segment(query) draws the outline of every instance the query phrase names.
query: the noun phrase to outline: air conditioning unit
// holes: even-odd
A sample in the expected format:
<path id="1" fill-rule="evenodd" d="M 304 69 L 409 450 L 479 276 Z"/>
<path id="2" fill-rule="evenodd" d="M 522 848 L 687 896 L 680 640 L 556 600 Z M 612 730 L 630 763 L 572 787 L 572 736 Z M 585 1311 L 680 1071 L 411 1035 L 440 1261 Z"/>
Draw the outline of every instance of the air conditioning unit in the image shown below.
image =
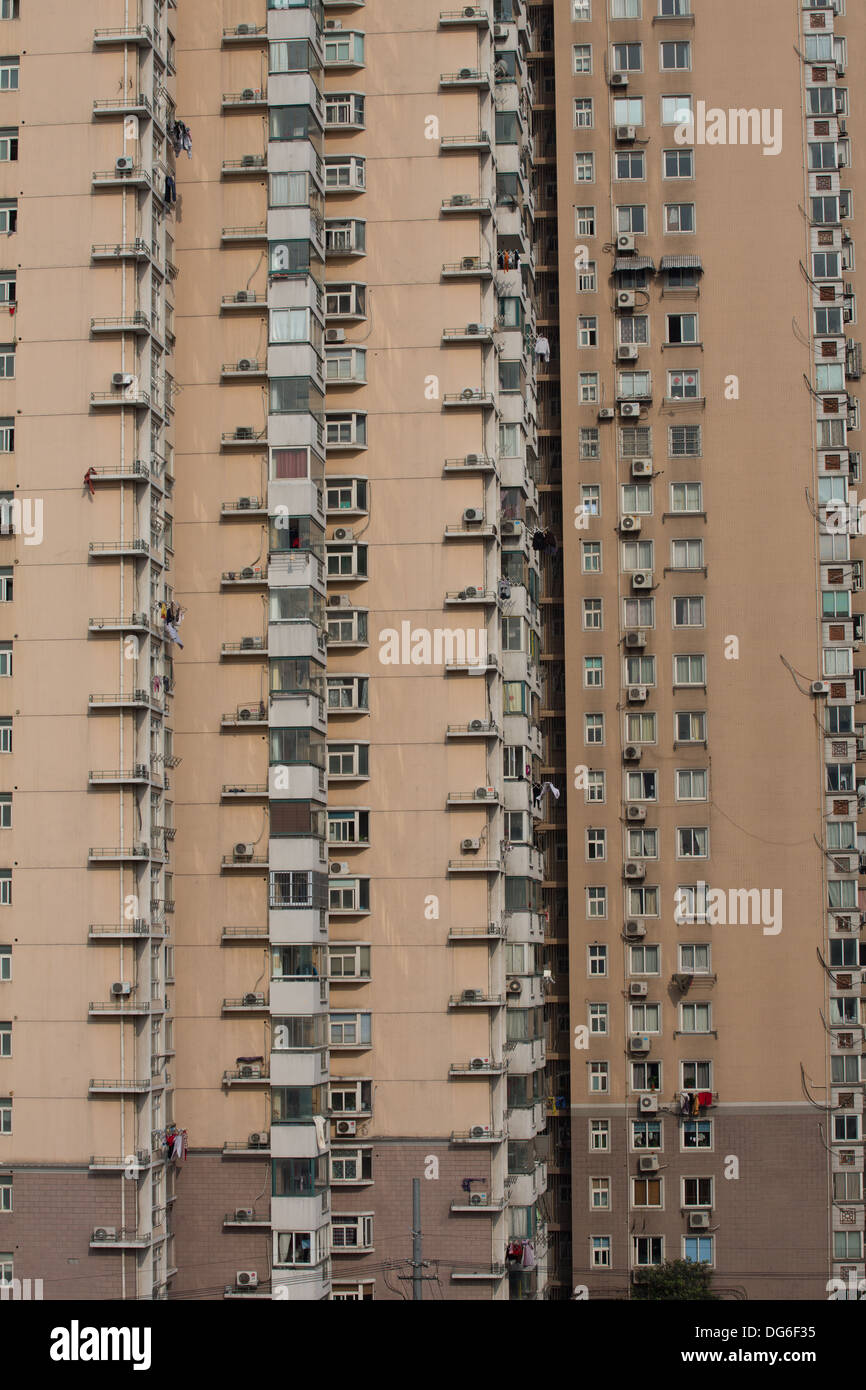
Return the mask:
<path id="1" fill-rule="evenodd" d="M 645 1173 L 657 1172 L 659 1169 L 659 1158 L 654 1155 L 640 1155 L 638 1162 L 638 1168 L 640 1172 Z"/>
<path id="2" fill-rule="evenodd" d="M 238 1075 L 243 1078 L 251 1078 L 259 1076 L 261 1074 L 259 1066 L 245 1065 L 241 1065 L 238 1071 Z"/>
<path id="3" fill-rule="evenodd" d="M 235 1283 L 237 1288 L 256 1288 L 258 1285 L 258 1276 L 256 1272 L 246 1271 L 240 1271 L 236 1273 Z"/>
<path id="4" fill-rule="evenodd" d="M 234 845 L 234 859 L 249 859 L 253 857 L 255 848 L 254 844 L 240 842 Z"/>
<path id="5" fill-rule="evenodd" d="M 642 1054 L 646 1054 L 650 1052 L 650 1038 L 646 1035 L 631 1035 L 629 1042 L 629 1048 L 632 1053 Z"/>
<path id="6" fill-rule="evenodd" d="M 597 418 L 600 420 L 609 420 L 615 418 L 615 410 L 611 407 L 601 407 L 597 413 Z"/>
<path id="7" fill-rule="evenodd" d="M 505 520 L 500 523 L 500 535 L 512 535 L 519 534 L 520 530 L 520 522 L 513 520 Z"/>
<path id="8" fill-rule="evenodd" d="M 637 685 L 632 687 L 627 687 L 627 698 L 629 702 L 636 703 L 642 703 L 646 701 L 648 697 L 648 686 Z"/>
<path id="9" fill-rule="evenodd" d="M 250 154 L 244 154 L 241 159 L 241 165 L 244 167 L 254 167 L 258 164 L 259 160 L 257 156 Z"/>
<path id="10" fill-rule="evenodd" d="M 846 71 L 845 68 L 844 63 L 840 62 L 836 62 L 836 76 L 844 79 Z"/>
<path id="11" fill-rule="evenodd" d="M 814 696 L 829 696 L 829 682 L 813 681 L 810 686 L 810 694 Z"/>
<path id="12" fill-rule="evenodd" d="M 489 1200 L 488 1194 L 479 1192 L 470 1193 L 469 1200 L 469 1204 L 473 1206 L 482 1206 L 487 1204 Z"/>
<path id="13" fill-rule="evenodd" d="M 461 993 L 461 1000 L 464 1002 L 477 1002 L 483 999 L 483 990 L 476 988 L 464 989 Z"/>
<path id="14" fill-rule="evenodd" d="M 485 721 L 477 719 L 469 721 L 468 728 L 470 732 L 478 732 L 484 730 L 485 726 Z"/>
<path id="15" fill-rule="evenodd" d="M 620 531 L 634 533 L 640 531 L 642 524 L 640 516 L 628 514 L 622 517 L 620 521 Z"/>
<path id="16" fill-rule="evenodd" d="M 626 142 L 634 142 L 636 138 L 636 127 L 632 126 L 617 126 L 615 129 L 615 137 L 617 141 Z"/>
<path id="17" fill-rule="evenodd" d="M 643 938 L 646 934 L 646 928 L 643 922 L 638 919 L 627 919 L 624 926 L 624 933 L 626 937 L 633 938 Z"/>
<path id="18" fill-rule="evenodd" d="M 324 21 L 324 28 L 332 30 L 337 29 L 342 29 L 342 22 L 337 20 L 332 19 Z"/>
<path id="19" fill-rule="evenodd" d="M 335 1124 L 335 1135 L 342 1137 L 348 1137 L 355 1136 L 357 1132 L 357 1120 L 338 1120 Z"/>
<path id="20" fill-rule="evenodd" d="M 325 330 L 324 337 L 325 344 L 340 344 L 345 342 L 346 337 L 345 330 L 340 328 L 330 328 Z"/>
<path id="21" fill-rule="evenodd" d="M 329 596 L 326 606 L 329 608 L 347 608 L 352 606 L 350 596 L 346 594 Z"/>
<path id="22" fill-rule="evenodd" d="M 624 862 L 623 871 L 624 878 L 634 880 L 640 880 L 646 877 L 646 865 L 641 861 L 635 861 L 629 860 Z"/>
<path id="23" fill-rule="evenodd" d="M 235 433 L 235 438 L 239 439 L 250 440 L 255 437 L 255 431 L 253 427 L 237 427 Z"/>
<path id="24" fill-rule="evenodd" d="M 483 456 L 478 454 L 473 453 L 465 456 L 464 462 L 465 466 L 470 467 L 483 463 Z"/>
<path id="25" fill-rule="evenodd" d="M 134 379 L 132 374 L 119 372 L 113 374 L 111 380 L 113 388 L 122 388 L 131 385 Z"/>
<path id="26" fill-rule="evenodd" d="M 240 497 L 238 500 L 238 509 L 257 509 L 259 505 L 259 498 L 250 496 L 248 497 Z"/>
<path id="27" fill-rule="evenodd" d="M 343 876 L 349 873 L 349 863 L 345 861 L 331 861 L 329 865 L 329 874 L 332 876 Z"/>
<path id="28" fill-rule="evenodd" d="M 346 527 L 337 527 L 334 531 L 333 535 L 331 539 L 335 541 L 354 541 L 354 530 Z"/>
<path id="29" fill-rule="evenodd" d="M 466 334 L 474 336 L 480 334 L 483 330 L 483 325 L 476 323 L 471 323 L 466 326 Z"/>
<path id="30" fill-rule="evenodd" d="M 631 648 L 644 648 L 647 644 L 647 636 L 645 632 L 637 630 L 628 630 L 624 636 L 624 642 L 626 647 Z"/>
<path id="31" fill-rule="evenodd" d="M 507 993 L 511 995 L 519 995 L 522 991 L 522 982 L 518 979 L 511 979 L 507 985 Z"/>
<path id="32" fill-rule="evenodd" d="M 484 521 L 484 513 L 482 509 L 478 508 L 466 508 L 463 513 L 463 521 L 466 523 L 479 523 Z"/>
<path id="33" fill-rule="evenodd" d="M 127 997 L 131 995 L 133 991 L 132 983 L 127 981 L 117 981 L 112 983 L 110 992 L 114 996 L 118 996 Z"/>
<path id="34" fill-rule="evenodd" d="M 632 573 L 632 588 L 638 590 L 649 590 L 653 588 L 653 576 L 651 572 L 641 572 Z"/>
<path id="35" fill-rule="evenodd" d="M 624 254 L 634 254 L 636 248 L 635 237 L 630 234 L 622 234 L 617 237 L 616 244 L 617 250 Z"/>
<path id="36" fill-rule="evenodd" d="M 629 996 L 635 998 L 648 996 L 648 983 L 643 981 L 632 981 L 629 986 Z"/>
<path id="37" fill-rule="evenodd" d="M 461 268 L 465 270 L 471 270 L 477 268 L 478 262 L 478 258 L 471 256 L 464 256 L 461 261 Z M 462 77 L 471 76 L 471 69 L 462 69 L 460 75 Z"/>
<path id="38" fill-rule="evenodd" d="M 475 789 L 475 799 L 495 799 L 497 795 L 495 786 L 480 786 Z"/>
<path id="39" fill-rule="evenodd" d="M 460 396 L 462 400 L 472 400 L 476 395 L 475 388 L 467 387 L 461 391 Z"/>
<path id="40" fill-rule="evenodd" d="M 488 1125 L 478 1125 L 470 1127 L 470 1137 L 479 1139 L 491 1136 L 492 1134 L 492 1128 Z"/>
<path id="41" fill-rule="evenodd" d="M 256 33 L 256 26 L 248 23 L 244 23 L 237 25 L 236 30 L 237 35 L 248 35 Z"/>
<path id="42" fill-rule="evenodd" d="M 630 419 L 639 418 L 641 411 L 640 403 L 635 402 L 622 402 L 619 409 L 620 417 L 624 419 Z"/>
<path id="43" fill-rule="evenodd" d="M 92 1239 L 96 1241 L 111 1240 L 115 1240 L 117 1236 L 117 1230 L 113 1227 L 99 1227 L 94 1229 Z"/>
<path id="44" fill-rule="evenodd" d="M 629 78 L 627 73 L 623 72 L 611 72 L 609 79 L 609 85 L 612 87 L 627 87 L 629 83 Z"/>
<path id="45" fill-rule="evenodd" d="M 507 26 L 500 24 L 494 26 L 493 35 L 495 41 L 501 41 L 506 39 L 508 35 Z"/>
<path id="46" fill-rule="evenodd" d="M 132 172 L 134 165 L 134 161 L 133 157 L 124 155 L 117 158 L 115 162 L 115 169 L 116 173 L 121 174 Z"/>
<path id="47" fill-rule="evenodd" d="M 631 464 L 631 473 L 633 477 L 651 477 L 653 472 L 652 459 L 634 458 Z"/>
<path id="48" fill-rule="evenodd" d="M 710 1221 L 710 1213 L 706 1212 L 691 1212 L 689 1215 L 689 1228 L 693 1230 L 704 1230 L 709 1229 Z"/>
<path id="49" fill-rule="evenodd" d="M 625 761 L 632 762 L 640 762 L 642 755 L 642 750 L 639 745 L 629 744 L 623 748 L 623 757 Z"/>
<path id="50" fill-rule="evenodd" d="M 237 365 L 237 369 L 242 372 L 246 372 L 252 370 L 256 364 L 250 359 L 243 358 L 238 361 Z"/>
<path id="51" fill-rule="evenodd" d="M 269 1144 L 269 1131 L 262 1132 L 254 1132 L 249 1135 L 248 1140 L 249 1147 L 267 1147 Z"/>
<path id="52" fill-rule="evenodd" d="M 264 1004 L 265 1000 L 264 993 L 248 992 L 242 996 L 242 1001 L 244 1005 L 251 1007 Z"/>
<path id="53" fill-rule="evenodd" d="M 634 308 L 636 305 L 636 295 L 634 291 L 618 291 L 616 299 L 617 307 L 622 309 L 629 308 Z M 633 350 L 636 357 L 636 350 Z M 618 356 L 623 355 L 619 352 Z"/>
<path id="54" fill-rule="evenodd" d="M 633 823 L 641 823 L 645 822 L 647 813 L 645 807 L 637 805 L 629 805 L 626 809 L 626 821 Z"/>
<path id="55" fill-rule="evenodd" d="M 489 1067 L 489 1058 L 481 1057 L 473 1057 L 470 1062 L 470 1070 L 481 1070 Z"/>
<path id="56" fill-rule="evenodd" d="M 638 360 L 639 354 L 639 350 L 637 346 L 633 345 L 621 345 L 617 351 L 617 358 L 621 361 L 634 361 Z M 632 294 L 632 299 L 634 302 L 634 297 Z"/>
<path id="57" fill-rule="evenodd" d="M 477 598 L 481 592 L 477 586 L 467 586 L 464 590 L 460 591 L 459 597 L 464 598 L 468 600 Z"/>
<path id="58" fill-rule="evenodd" d="M 638 1109 L 641 1114 L 654 1114 L 658 1113 L 658 1097 L 653 1094 L 645 1094 L 640 1096 L 638 1103 Z"/>
<path id="59" fill-rule="evenodd" d="M 466 838 L 461 841 L 461 850 L 463 853 L 476 852 L 480 849 L 481 840 L 472 838 Z"/>
<path id="60" fill-rule="evenodd" d="M 239 1208 L 234 1211 L 233 1215 L 235 1221 L 251 1221 L 254 1216 L 254 1209 L 250 1208 Z"/>

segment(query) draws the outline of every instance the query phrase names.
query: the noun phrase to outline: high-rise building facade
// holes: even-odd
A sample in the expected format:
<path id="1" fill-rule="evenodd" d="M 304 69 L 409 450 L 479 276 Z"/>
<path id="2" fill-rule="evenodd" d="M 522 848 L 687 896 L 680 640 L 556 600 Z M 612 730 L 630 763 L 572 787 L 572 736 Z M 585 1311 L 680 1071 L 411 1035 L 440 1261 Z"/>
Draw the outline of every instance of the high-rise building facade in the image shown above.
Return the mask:
<path id="1" fill-rule="evenodd" d="M 46 1299 L 506 1300 L 628 1297 L 646 1269 L 672 1259 L 706 1262 L 728 1296 L 822 1298 L 829 1276 L 863 1275 L 859 770 L 862 642 L 855 259 L 856 37 L 844 6 L 674 0 L 493 0 L 441 9 L 425 0 L 0 0 L 0 313 L 10 316 L 0 370 L 0 845 L 0 1281 L 42 1279 Z"/>

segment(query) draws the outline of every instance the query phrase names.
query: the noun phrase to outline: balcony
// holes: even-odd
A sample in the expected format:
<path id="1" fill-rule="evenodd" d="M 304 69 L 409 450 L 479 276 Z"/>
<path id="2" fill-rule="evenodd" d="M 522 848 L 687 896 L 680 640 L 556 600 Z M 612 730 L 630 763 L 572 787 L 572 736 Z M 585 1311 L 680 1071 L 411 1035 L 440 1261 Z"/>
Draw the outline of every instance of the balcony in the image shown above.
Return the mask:
<path id="1" fill-rule="evenodd" d="M 481 197 L 471 194 L 455 194 L 441 201 L 440 210 L 443 215 L 478 214 L 485 216 L 492 215 L 493 205 L 490 199 Z"/>
<path id="2" fill-rule="evenodd" d="M 149 1077 L 148 1079 L 90 1079 L 87 1092 L 92 1095 L 103 1094 L 142 1094 L 151 1091 L 152 1081 Z"/>
<path id="3" fill-rule="evenodd" d="M 119 1000 L 110 1002 L 90 1001 L 88 1005 L 88 1017 L 107 1017 L 115 1019 L 122 1019 L 128 1017 L 141 1017 L 164 1011 L 164 1005 L 158 1001 L 125 1002 Z"/>
<path id="4" fill-rule="evenodd" d="M 442 342 L 448 344 L 456 344 L 473 343 L 492 344 L 494 331 L 491 325 L 471 324 L 464 327 L 442 329 Z"/>
<path id="5" fill-rule="evenodd" d="M 490 15 L 484 7 L 476 5 L 465 5 L 459 9 L 440 11 L 439 22 L 441 27 L 471 26 L 476 25 L 490 29 Z"/>
<path id="6" fill-rule="evenodd" d="M 221 434 L 221 447 L 225 449 L 259 449 L 267 443 L 267 430 L 257 431 L 256 427 L 239 426 L 232 431 Z"/>
<path id="7" fill-rule="evenodd" d="M 126 387 L 114 389 L 106 392 L 90 392 L 90 405 L 92 409 L 118 408 L 151 409 L 151 399 L 149 394 L 132 384 Z"/>
<path id="8" fill-rule="evenodd" d="M 221 715 L 221 726 L 226 727 L 267 727 L 268 721 L 268 715 L 267 708 L 264 702 L 258 702 L 252 705 L 240 707 L 234 712 Z"/>
<path id="9" fill-rule="evenodd" d="M 91 541 L 88 546 L 88 554 L 93 559 L 120 557 L 134 558 L 147 560 L 157 558 L 153 555 L 149 543 L 144 539 L 130 537 L 130 539 L 99 542 Z"/>
<path id="10" fill-rule="evenodd" d="M 477 658 L 469 659 L 447 660 L 444 665 L 445 674 L 502 674 L 501 667 L 496 656 L 480 656 Z"/>
<path id="11" fill-rule="evenodd" d="M 501 1212 L 505 1209 L 506 1203 L 505 1198 L 492 1198 L 488 1193 L 474 1192 L 450 1202 L 450 1210 L 456 1213 L 485 1214 L 489 1215 Z"/>
<path id="12" fill-rule="evenodd" d="M 96 863 L 123 862 L 141 860 L 147 860 L 150 856 L 150 850 L 146 844 L 142 843 L 137 845 L 114 847 L 89 847 L 88 852 L 88 862 Z"/>
<path id="13" fill-rule="evenodd" d="M 142 784 L 147 785 L 151 779 L 149 769 L 146 764 L 140 764 L 125 770 L 93 771 L 89 772 L 88 780 L 90 785 Z"/>
<path id="14" fill-rule="evenodd" d="M 161 705 L 158 699 L 143 689 L 130 692 L 106 693 L 90 693 L 89 698 L 89 705 L 91 709 L 107 708 L 147 708 L 160 709 Z"/>
<path id="15" fill-rule="evenodd" d="M 481 408 L 487 410 L 493 410 L 495 403 L 493 394 L 485 389 L 476 389 L 468 387 L 459 392 L 446 393 L 443 398 L 443 407 L 448 408 Z"/>
<path id="16" fill-rule="evenodd" d="M 474 1058 L 470 1062 L 460 1063 L 452 1063 L 449 1068 L 449 1078 L 454 1079 L 504 1075 L 507 1069 L 505 1062 L 481 1058 Z"/>
<path id="17" fill-rule="evenodd" d="M 91 1155 L 89 1162 L 89 1170 L 95 1172 L 124 1171 L 128 1169 L 130 1164 L 130 1158 L 119 1156 L 103 1156 Z M 141 1151 L 134 1155 L 134 1163 L 140 1171 L 152 1167 L 152 1157 L 150 1153 Z"/>
<path id="18" fill-rule="evenodd" d="M 477 606 L 494 607 L 498 602 L 497 594 L 491 590 L 485 590 L 475 586 L 468 586 L 464 589 L 457 591 L 447 591 L 445 598 L 446 606 Z"/>
<path id="19" fill-rule="evenodd" d="M 143 239 L 136 239 L 132 242 L 120 243 L 99 243 L 91 246 L 91 259 L 97 261 L 115 262 L 124 260 L 147 261 L 152 260 L 152 253 L 149 245 Z"/>
<path id="20" fill-rule="evenodd" d="M 490 91 L 492 86 L 490 74 L 477 68 L 465 67 L 457 71 L 440 74 L 440 87 L 448 89 L 480 89 Z"/>
<path id="21" fill-rule="evenodd" d="M 269 1004 L 267 997 L 264 993 L 249 992 L 237 998 L 224 998 L 221 1007 L 223 1012 L 242 1012 L 246 1013 L 255 1012 L 268 1012 Z"/>
<path id="22" fill-rule="evenodd" d="M 503 923 L 492 921 L 481 925 L 465 928 L 451 928 L 447 937 L 452 944 L 462 944 L 485 940 L 492 941 L 503 939 L 507 933 Z"/>
<path id="23" fill-rule="evenodd" d="M 129 186 L 143 188 L 152 188 L 152 174 L 142 166 L 131 164 L 127 166 L 119 159 L 113 169 L 94 171 L 92 175 L 92 184 L 94 188 Z"/>
<path id="24" fill-rule="evenodd" d="M 448 794 L 446 805 L 450 806 L 465 807 L 469 805 L 488 805 L 499 806 L 502 800 L 499 792 L 496 788 L 480 786 L 471 791 L 465 792 L 452 792 Z"/>
<path id="25" fill-rule="evenodd" d="M 255 1229 L 270 1229 L 271 1222 L 270 1213 L 259 1214 L 250 1209 L 237 1209 L 233 1212 L 225 1213 L 222 1224 L 224 1229 L 250 1228 Z"/>
<path id="26" fill-rule="evenodd" d="M 235 785 L 223 784 L 221 791 L 221 798 L 228 800 L 234 800 L 266 798 L 269 793 L 268 783 L 262 784 L 249 784 Z"/>
<path id="27" fill-rule="evenodd" d="M 269 929 L 267 923 L 258 925 L 246 926 L 228 926 L 223 928 L 221 939 L 223 945 L 242 944 L 249 941 L 268 940 L 269 936 Z"/>
<path id="28" fill-rule="evenodd" d="M 222 380 L 247 379 L 266 379 L 268 374 L 267 364 L 254 359 L 242 358 L 236 362 L 222 363 L 220 374 Z"/>
<path id="29" fill-rule="evenodd" d="M 268 856 L 243 853 L 238 853 L 237 849 L 231 854 L 222 855 L 221 866 L 223 870 L 259 870 L 269 864 Z"/>
<path id="30" fill-rule="evenodd" d="M 246 587 L 267 587 L 267 571 L 260 566 L 248 566 L 238 571 L 229 571 L 221 573 L 221 585 L 225 586 Z"/>
<path id="31" fill-rule="evenodd" d="M 495 525 L 485 519 L 477 521 L 466 518 L 459 524 L 446 525 L 442 536 L 445 541 L 475 540 L 479 539 L 492 540 L 497 539 L 497 529 Z M 466 509 L 472 512 L 480 509 Z"/>
<path id="32" fill-rule="evenodd" d="M 136 919 L 125 922 L 106 924 L 90 924 L 87 938 L 92 942 L 99 942 L 113 940 L 138 940 L 149 935 L 151 930 L 149 922 L 145 919 Z"/>
<path id="33" fill-rule="evenodd" d="M 142 1249 L 148 1248 L 153 1242 L 153 1233 L 144 1233 L 129 1229 L 109 1227 L 99 1227 L 92 1232 L 89 1243 L 91 1248 Z"/>
<path id="34" fill-rule="evenodd" d="M 467 1131 L 453 1132 L 450 1137 L 450 1143 L 460 1145 L 487 1145 L 498 1144 L 504 1141 L 507 1136 L 504 1131 L 494 1131 L 490 1125 L 477 1125 Z"/>
<path id="35" fill-rule="evenodd" d="M 97 28 L 94 32 L 93 42 L 95 46 L 101 47 L 135 45 L 145 47 L 151 47 L 154 43 L 154 33 L 147 24 L 138 24 L 112 28 Z"/>
<path id="36" fill-rule="evenodd" d="M 473 133 L 452 136 L 442 137 L 440 141 L 440 150 L 441 154 L 468 152 L 482 152 L 491 153 L 492 148 L 490 133 L 481 129 Z"/>
<path id="37" fill-rule="evenodd" d="M 441 275 L 443 279 L 470 280 L 488 280 L 493 278 L 493 267 L 492 262 L 484 260 L 478 256 L 467 255 L 455 262 L 444 263 L 441 268 Z"/>
<path id="38" fill-rule="evenodd" d="M 237 1141 L 228 1141 L 222 1146 L 222 1157 L 269 1157 L 271 1153 L 268 1131 L 264 1131 L 259 1134 L 251 1134 L 247 1140 Z M 260 1141 L 264 1139 L 264 1144 Z"/>
<path id="39" fill-rule="evenodd" d="M 471 720 L 467 725 L 448 725 L 446 731 L 446 738 L 489 738 L 501 740 L 503 736 L 502 729 L 493 721 L 482 719 Z"/>
<path id="40" fill-rule="evenodd" d="M 228 1087 L 235 1085 L 270 1085 L 270 1075 L 263 1063 L 241 1065 L 235 1069 L 226 1070 L 223 1074 L 222 1085 Z"/>
<path id="41" fill-rule="evenodd" d="M 150 100 L 143 92 L 138 94 L 125 96 L 121 95 L 106 99 L 94 100 L 92 109 L 94 118 L 134 115 L 142 118 L 148 118 L 154 113 Z"/>
<path id="42" fill-rule="evenodd" d="M 491 996 L 481 989 L 466 989 L 459 994 L 450 996 L 448 1003 L 448 1009 L 459 1009 L 463 1008 L 478 1009 L 501 1008 L 505 1003 L 505 996 L 501 995 Z"/>
<path id="43" fill-rule="evenodd" d="M 127 617 L 91 617 L 88 621 L 88 627 L 91 632 L 123 632 L 132 631 L 150 633 L 155 636 L 160 635 L 146 613 L 135 612 Z"/>
<path id="44" fill-rule="evenodd" d="M 449 860 L 447 868 L 449 874 L 454 873 L 464 873 L 497 874 L 502 872 L 504 868 L 503 860 L 496 859 L 487 859 L 468 854 L 465 858 L 457 860 Z"/>
<path id="45" fill-rule="evenodd" d="M 267 171 L 267 156 L 259 154 L 247 154 L 238 159 L 224 160 L 221 165 L 222 176 L 228 178 L 250 176 L 258 176 Z"/>
<path id="46" fill-rule="evenodd" d="M 238 312 L 267 310 L 267 295 L 247 290 L 242 290 L 230 295 L 224 295 L 221 299 L 221 312 Z"/>
<path id="47" fill-rule="evenodd" d="M 259 26 L 248 23 L 228 28 L 224 28 L 222 32 L 222 44 L 227 47 L 242 46 L 267 45 L 267 25 Z"/>
<path id="48" fill-rule="evenodd" d="M 267 243 L 267 227 L 265 223 L 243 226 L 223 227 L 220 234 L 222 242 L 232 244 Z"/>
<path id="49" fill-rule="evenodd" d="M 221 516 L 227 519 L 251 516 L 263 517 L 268 515 L 268 509 L 265 500 L 255 496 L 239 498 L 234 502 L 222 502 L 221 507 Z"/>
<path id="50" fill-rule="evenodd" d="M 267 92 L 260 89 L 247 88 L 237 93 L 226 93 L 222 95 L 221 105 L 223 112 L 228 112 L 240 110 L 265 110 L 268 104 Z"/>

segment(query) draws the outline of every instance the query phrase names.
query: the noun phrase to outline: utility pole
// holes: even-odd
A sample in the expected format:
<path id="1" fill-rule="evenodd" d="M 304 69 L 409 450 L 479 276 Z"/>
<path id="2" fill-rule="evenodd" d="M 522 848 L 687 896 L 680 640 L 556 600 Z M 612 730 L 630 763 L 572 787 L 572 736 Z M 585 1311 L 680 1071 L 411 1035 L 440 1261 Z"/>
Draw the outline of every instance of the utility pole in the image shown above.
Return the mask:
<path id="1" fill-rule="evenodd" d="M 413 1178 L 412 1183 L 412 1231 L 413 1243 L 412 1258 L 413 1280 L 413 1301 L 422 1301 L 422 1241 L 421 1218 L 421 1187 L 419 1178 Z"/>

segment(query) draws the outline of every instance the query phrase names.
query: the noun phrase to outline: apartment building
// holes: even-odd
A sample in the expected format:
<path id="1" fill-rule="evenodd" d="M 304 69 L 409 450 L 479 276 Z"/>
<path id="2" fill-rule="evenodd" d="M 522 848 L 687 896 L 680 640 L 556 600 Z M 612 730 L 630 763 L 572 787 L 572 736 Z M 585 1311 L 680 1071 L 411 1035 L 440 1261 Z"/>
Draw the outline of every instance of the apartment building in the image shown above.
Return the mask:
<path id="1" fill-rule="evenodd" d="M 726 1297 L 822 1299 L 828 1277 L 863 1276 L 860 885 L 862 638 L 856 240 L 857 37 L 842 1 L 791 7 L 691 0 L 495 0 L 440 9 L 421 0 L 112 0 L 74 5 L 0 0 L 0 310 L 10 321 L 0 363 L 0 860 L 0 1281 L 42 1279 L 47 1299 L 401 1300 L 467 1300 L 629 1298 L 646 1268 L 677 1258 L 707 1262 Z"/>
<path id="2" fill-rule="evenodd" d="M 562 397 L 566 707 L 569 784 L 569 931 L 573 1041 L 571 1115 L 574 1284 L 590 1296 L 627 1297 L 646 1268 L 674 1258 L 707 1262 L 726 1297 L 824 1299 L 827 1278 L 863 1273 L 859 816 L 862 565 L 856 490 L 860 474 L 855 213 L 858 35 L 844 3 L 707 5 L 698 0 L 573 0 L 549 7 L 538 43 L 555 64 L 562 374 L 571 387 Z"/>

